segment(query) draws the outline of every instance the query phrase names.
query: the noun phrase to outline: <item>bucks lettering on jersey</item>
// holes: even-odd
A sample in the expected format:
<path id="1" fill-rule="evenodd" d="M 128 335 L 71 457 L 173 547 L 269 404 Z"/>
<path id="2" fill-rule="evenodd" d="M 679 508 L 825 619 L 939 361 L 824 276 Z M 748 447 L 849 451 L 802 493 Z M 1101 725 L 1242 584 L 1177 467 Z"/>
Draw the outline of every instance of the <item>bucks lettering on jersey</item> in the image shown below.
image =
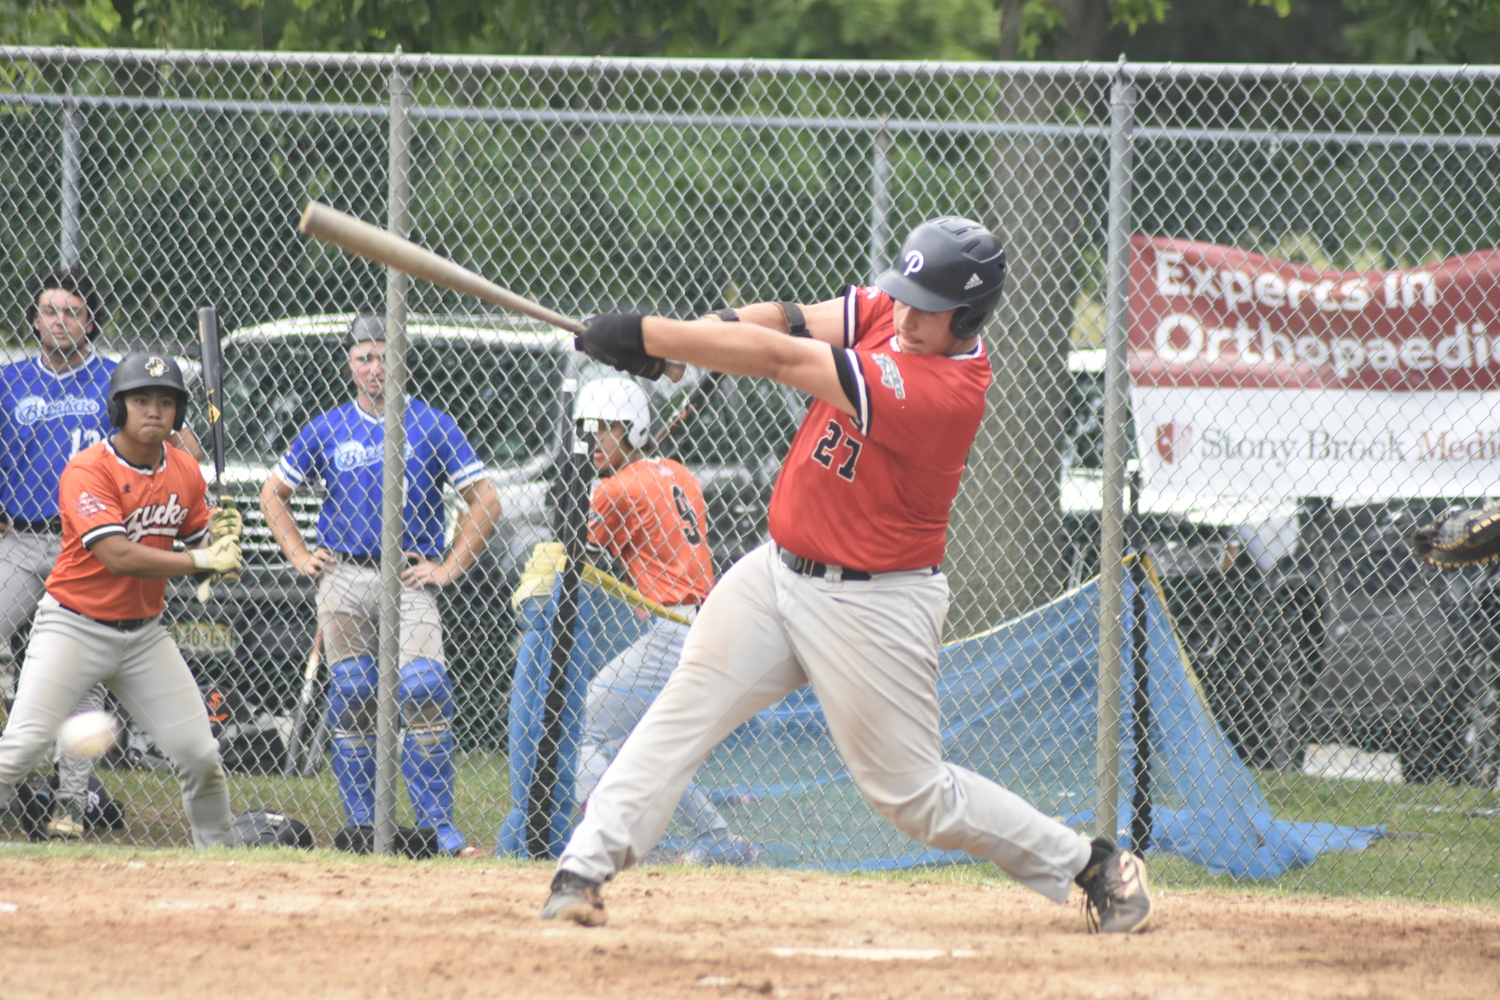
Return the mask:
<path id="1" fill-rule="evenodd" d="M 93 355 L 77 367 L 59 375 L 36 358 L 0 367 L 0 508 L 13 519 L 44 520 L 58 515 L 58 483 L 63 469 L 73 456 L 106 438 L 110 432 L 104 401 L 115 362 Z"/>

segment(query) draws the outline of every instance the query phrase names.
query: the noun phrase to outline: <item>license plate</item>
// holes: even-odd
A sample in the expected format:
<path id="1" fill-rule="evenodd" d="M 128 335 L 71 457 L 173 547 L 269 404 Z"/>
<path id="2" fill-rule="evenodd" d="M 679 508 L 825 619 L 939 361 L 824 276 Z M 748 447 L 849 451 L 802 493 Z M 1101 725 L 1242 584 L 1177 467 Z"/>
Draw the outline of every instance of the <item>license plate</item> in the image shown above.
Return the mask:
<path id="1" fill-rule="evenodd" d="M 233 653 L 237 645 L 237 638 L 232 628 L 225 624 L 205 622 L 176 622 L 171 625 L 171 633 L 183 655 L 217 655 Z"/>

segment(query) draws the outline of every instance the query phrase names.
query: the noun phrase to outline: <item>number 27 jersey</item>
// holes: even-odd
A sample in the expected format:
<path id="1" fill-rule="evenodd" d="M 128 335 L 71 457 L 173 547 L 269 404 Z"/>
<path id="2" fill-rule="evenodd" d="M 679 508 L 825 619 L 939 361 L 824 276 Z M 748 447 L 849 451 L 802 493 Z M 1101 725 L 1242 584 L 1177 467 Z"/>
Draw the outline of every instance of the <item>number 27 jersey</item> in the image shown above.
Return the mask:
<path id="1" fill-rule="evenodd" d="M 843 355 L 856 414 L 851 417 L 823 400 L 814 400 L 791 445 L 773 493 L 769 514 L 770 535 L 785 549 L 812 560 L 870 572 L 885 572 L 939 566 L 943 561 L 950 510 L 983 415 L 991 371 L 981 340 L 961 355 L 912 355 L 901 352 L 895 336 L 892 299 L 876 288 L 849 287 L 845 296 L 844 348 L 832 348 Z"/>

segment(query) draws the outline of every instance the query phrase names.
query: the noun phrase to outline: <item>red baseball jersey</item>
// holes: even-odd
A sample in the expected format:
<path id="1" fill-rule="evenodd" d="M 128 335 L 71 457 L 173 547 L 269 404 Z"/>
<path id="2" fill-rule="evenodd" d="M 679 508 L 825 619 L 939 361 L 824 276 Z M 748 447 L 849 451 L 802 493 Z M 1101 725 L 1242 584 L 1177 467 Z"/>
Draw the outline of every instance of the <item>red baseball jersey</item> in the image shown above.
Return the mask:
<path id="1" fill-rule="evenodd" d="M 814 400 L 791 445 L 773 492 L 769 515 L 770 534 L 780 546 L 804 558 L 872 573 L 934 567 L 942 563 L 951 506 L 983 415 L 991 371 L 981 340 L 960 356 L 903 354 L 895 337 L 892 299 L 877 288 L 849 287 L 845 295 L 844 353 L 852 376 L 854 417 L 821 400 Z"/>
<path id="2" fill-rule="evenodd" d="M 650 458 L 631 463 L 598 484 L 593 495 L 589 524 L 589 541 L 610 551 L 624 563 L 635 588 L 647 598 L 665 605 L 700 604 L 714 584 L 711 556 L 708 548 L 706 510 L 701 488 L 696 478 L 683 465 L 666 458 Z"/>
<path id="3" fill-rule="evenodd" d="M 59 501 L 63 530 L 61 553 L 47 582 L 47 591 L 61 604 L 84 615 L 106 621 L 153 617 L 162 611 L 167 580 L 120 576 L 110 572 L 88 547 L 113 534 L 167 552 L 177 538 L 190 545 L 201 539 L 207 530 L 209 507 L 205 482 L 199 466 L 185 453 L 167 444 L 163 462 L 154 469 L 137 466 L 120 456 L 109 439 L 79 452 L 65 467 L 60 478 Z"/>

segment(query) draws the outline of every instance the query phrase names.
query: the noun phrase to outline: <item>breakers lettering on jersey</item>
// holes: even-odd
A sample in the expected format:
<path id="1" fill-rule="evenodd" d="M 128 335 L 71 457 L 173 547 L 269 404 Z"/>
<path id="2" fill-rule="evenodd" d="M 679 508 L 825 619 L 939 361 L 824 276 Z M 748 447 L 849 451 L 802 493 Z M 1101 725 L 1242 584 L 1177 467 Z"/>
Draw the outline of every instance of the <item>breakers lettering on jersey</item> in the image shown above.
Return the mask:
<path id="1" fill-rule="evenodd" d="M 277 465 L 277 476 L 294 489 L 321 480 L 326 488 L 326 499 L 319 510 L 318 543 L 336 551 L 363 556 L 379 554 L 384 448 L 384 422 L 364 412 L 354 401 L 315 417 L 301 430 Z M 441 558 L 444 547 L 443 529 L 446 513 L 441 497 L 444 484 L 460 490 L 488 475 L 488 470 L 451 416 L 417 399 L 409 399 L 406 415 L 405 473 L 403 488 L 406 532 L 401 546 L 430 558 Z"/>
<path id="2" fill-rule="evenodd" d="M 110 431 L 103 403 L 115 362 L 93 355 L 75 368 L 58 374 L 35 357 L 0 367 L 0 510 L 17 520 L 43 521 L 58 515 L 58 481 L 68 459 L 107 437 Z"/>

